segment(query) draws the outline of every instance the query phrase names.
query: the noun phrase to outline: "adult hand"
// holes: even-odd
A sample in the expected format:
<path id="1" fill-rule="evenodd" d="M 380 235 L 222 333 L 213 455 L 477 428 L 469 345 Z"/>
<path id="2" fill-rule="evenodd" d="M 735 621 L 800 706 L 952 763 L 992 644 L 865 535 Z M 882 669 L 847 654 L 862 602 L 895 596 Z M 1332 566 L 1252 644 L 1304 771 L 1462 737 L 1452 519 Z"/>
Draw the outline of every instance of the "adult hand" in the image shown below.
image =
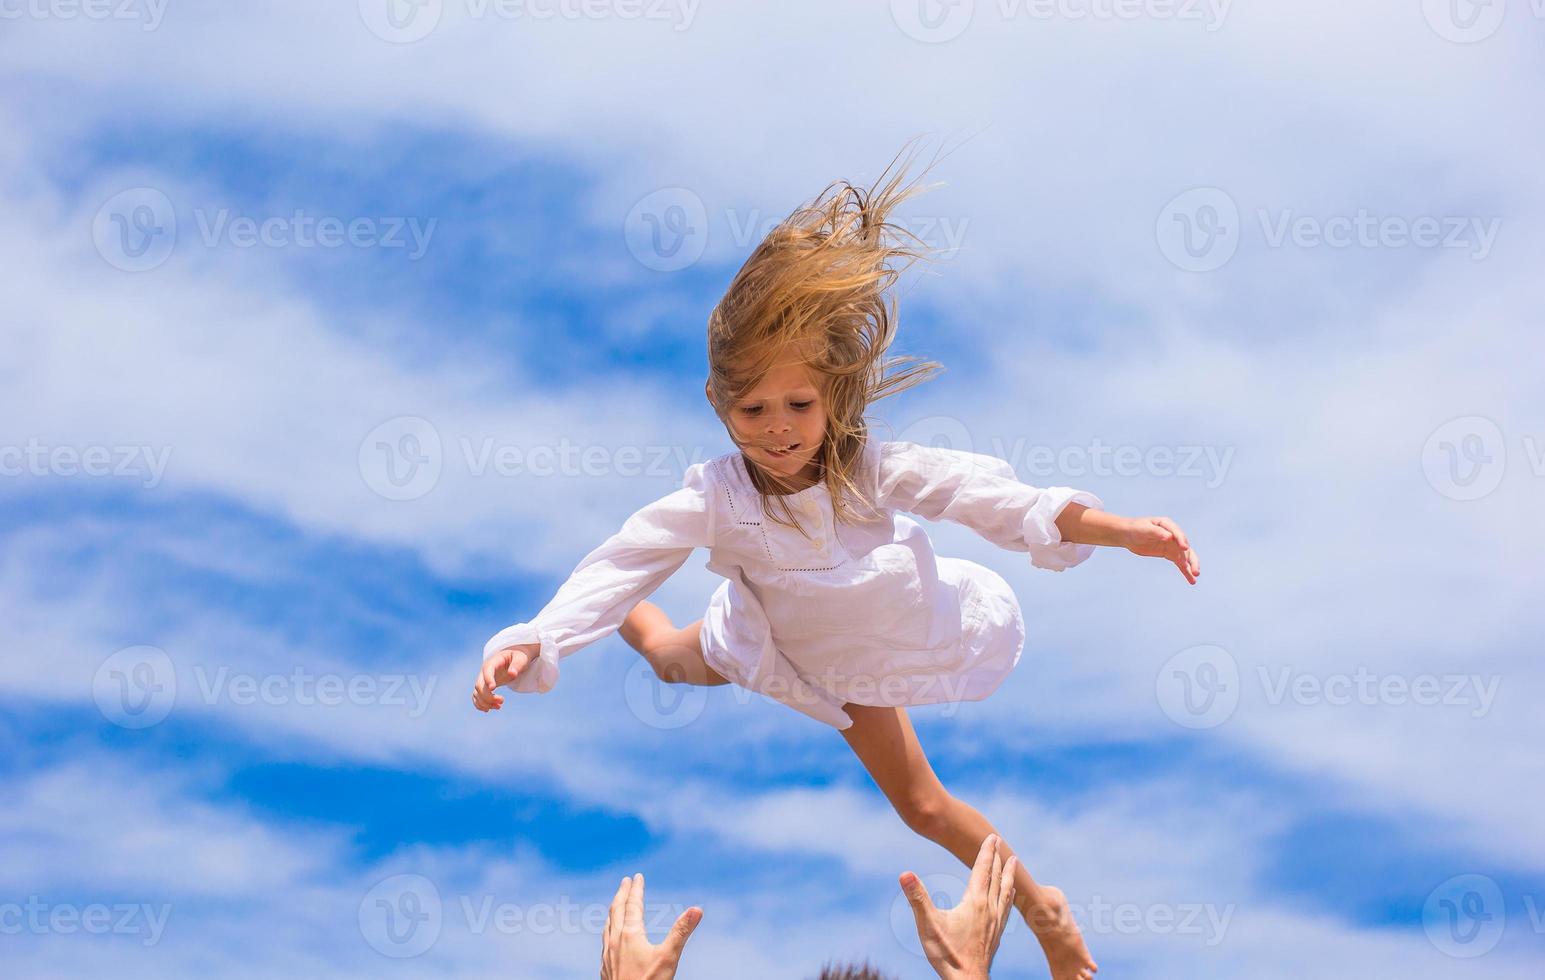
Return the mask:
<path id="1" fill-rule="evenodd" d="M 686 943 L 701 918 L 702 910 L 695 906 L 683 911 L 659 946 L 650 944 L 644 925 L 643 906 L 644 876 L 640 873 L 624 879 L 612 901 L 603 933 L 601 980 L 672 980 Z"/>
<path id="2" fill-rule="evenodd" d="M 955 907 L 944 911 L 937 909 L 917 876 L 909 870 L 900 876 L 901 887 L 912 908 L 924 953 L 939 976 L 948 980 L 986 980 L 1010 912 L 1014 907 L 1014 872 L 1017 865 L 1017 856 L 1002 862 L 998 835 L 990 834 L 984 841 L 971 873 L 964 896 Z"/>

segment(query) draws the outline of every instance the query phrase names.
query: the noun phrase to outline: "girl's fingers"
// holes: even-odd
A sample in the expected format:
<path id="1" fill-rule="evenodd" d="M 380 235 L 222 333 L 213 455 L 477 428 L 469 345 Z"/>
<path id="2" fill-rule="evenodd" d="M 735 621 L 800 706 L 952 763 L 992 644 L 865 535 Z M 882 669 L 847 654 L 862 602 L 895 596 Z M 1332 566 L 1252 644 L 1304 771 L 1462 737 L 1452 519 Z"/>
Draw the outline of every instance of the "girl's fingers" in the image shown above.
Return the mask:
<path id="1" fill-rule="evenodd" d="M 1175 522 L 1166 519 L 1166 525 L 1175 535 L 1177 542 L 1183 550 L 1189 548 L 1188 539 L 1184 533 Z"/>

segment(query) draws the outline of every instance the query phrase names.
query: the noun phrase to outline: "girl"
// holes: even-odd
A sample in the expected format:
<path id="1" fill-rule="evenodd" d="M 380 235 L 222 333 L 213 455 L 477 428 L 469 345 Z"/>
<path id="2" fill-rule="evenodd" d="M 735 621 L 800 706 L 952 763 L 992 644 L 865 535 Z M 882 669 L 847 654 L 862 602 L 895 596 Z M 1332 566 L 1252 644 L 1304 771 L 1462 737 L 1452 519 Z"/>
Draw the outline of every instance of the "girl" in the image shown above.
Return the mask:
<path id="1" fill-rule="evenodd" d="M 907 514 L 962 523 L 1005 549 L 1027 553 L 1033 566 L 1058 571 L 1081 563 L 1101 544 L 1170 560 L 1193 585 L 1200 566 L 1180 527 L 1165 517 L 1123 518 L 1105 512 L 1094 494 L 1065 487 L 1041 489 L 1021 483 L 1002 460 L 973 453 L 871 439 L 864 411 L 873 401 L 925 381 L 939 364 L 884 356 L 895 334 L 894 262 L 922 257 L 886 218 L 916 187 L 897 191 L 905 167 L 867 193 L 842 181 L 787 218 L 755 250 L 709 318 L 709 376 L 704 392 L 739 451 L 690 466 L 680 489 L 635 512 L 617 533 L 589 554 L 534 620 L 505 628 L 488 641 L 472 701 L 482 712 L 503 707 L 500 685 L 525 693 L 551 690 L 560 659 L 618 629 L 664 681 L 705 685 L 738 683 L 837 728 L 908 827 L 943 846 L 969 867 L 993 826 L 976 809 L 945 791 L 920 747 L 904 706 L 986 698 L 1019 661 L 1025 631 L 1017 598 L 1002 577 L 976 563 L 934 555 L 927 534 Z M 1096 969 L 1060 889 L 1036 882 L 1021 861 L 1015 873 L 1016 906 L 1041 943 L 1054 980 L 1086 980 Z M 701 620 L 679 629 L 646 598 L 698 548 L 710 549 L 708 568 L 725 577 Z"/>

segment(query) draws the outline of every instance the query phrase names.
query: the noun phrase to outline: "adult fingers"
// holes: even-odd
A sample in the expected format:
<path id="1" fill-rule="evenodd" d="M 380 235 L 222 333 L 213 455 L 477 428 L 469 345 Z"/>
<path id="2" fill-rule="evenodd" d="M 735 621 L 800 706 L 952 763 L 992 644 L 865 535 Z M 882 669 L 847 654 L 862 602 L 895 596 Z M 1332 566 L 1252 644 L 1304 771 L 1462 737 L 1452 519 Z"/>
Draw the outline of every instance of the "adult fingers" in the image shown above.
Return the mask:
<path id="1" fill-rule="evenodd" d="M 900 876 L 900 886 L 911 907 L 920 936 L 929 927 L 930 921 L 936 910 L 926 890 L 919 879 L 913 872 L 907 871 Z"/>
<path id="2" fill-rule="evenodd" d="M 1009 912 L 1013 907 L 1013 900 L 1016 892 L 1015 875 L 1018 865 L 1017 856 L 1011 856 L 1004 865 L 1002 878 L 999 884 L 998 903 L 996 910 L 998 918 L 998 927 L 1000 931 L 1005 926 Z"/>
<path id="3" fill-rule="evenodd" d="M 1001 846 L 994 846 L 993 853 L 991 872 L 986 883 L 986 894 L 988 898 L 998 891 L 1001 883 L 1003 870 L 1003 862 Z"/>
<path id="4" fill-rule="evenodd" d="M 623 879 L 610 905 L 604 929 L 605 942 L 612 945 L 618 941 L 622 928 L 622 910 L 632 881 L 631 876 Z"/>
<path id="5" fill-rule="evenodd" d="M 997 834 L 989 834 L 983 840 L 972 868 L 965 892 L 968 896 L 974 894 L 985 894 L 987 887 L 987 879 L 997 855 Z"/>
<path id="6" fill-rule="evenodd" d="M 673 963 L 679 961 L 687 941 L 702 918 L 702 908 L 692 907 L 684 911 L 675 922 L 662 943 Z"/>
<path id="7" fill-rule="evenodd" d="M 624 929 L 628 932 L 644 933 L 643 899 L 644 893 L 644 881 L 642 873 L 636 873 L 632 878 L 632 886 L 624 907 Z"/>

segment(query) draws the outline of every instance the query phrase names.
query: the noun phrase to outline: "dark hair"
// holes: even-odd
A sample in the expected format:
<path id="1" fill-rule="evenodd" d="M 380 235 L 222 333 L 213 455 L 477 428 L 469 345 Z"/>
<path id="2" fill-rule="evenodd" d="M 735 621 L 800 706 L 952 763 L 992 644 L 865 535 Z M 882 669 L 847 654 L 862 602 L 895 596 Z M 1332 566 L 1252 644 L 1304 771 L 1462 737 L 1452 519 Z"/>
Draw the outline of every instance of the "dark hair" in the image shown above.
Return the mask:
<path id="1" fill-rule="evenodd" d="M 838 965 L 828 964 L 823 967 L 817 980 L 890 980 L 887 976 L 871 965 L 866 961 L 861 965 L 844 964 Z"/>

